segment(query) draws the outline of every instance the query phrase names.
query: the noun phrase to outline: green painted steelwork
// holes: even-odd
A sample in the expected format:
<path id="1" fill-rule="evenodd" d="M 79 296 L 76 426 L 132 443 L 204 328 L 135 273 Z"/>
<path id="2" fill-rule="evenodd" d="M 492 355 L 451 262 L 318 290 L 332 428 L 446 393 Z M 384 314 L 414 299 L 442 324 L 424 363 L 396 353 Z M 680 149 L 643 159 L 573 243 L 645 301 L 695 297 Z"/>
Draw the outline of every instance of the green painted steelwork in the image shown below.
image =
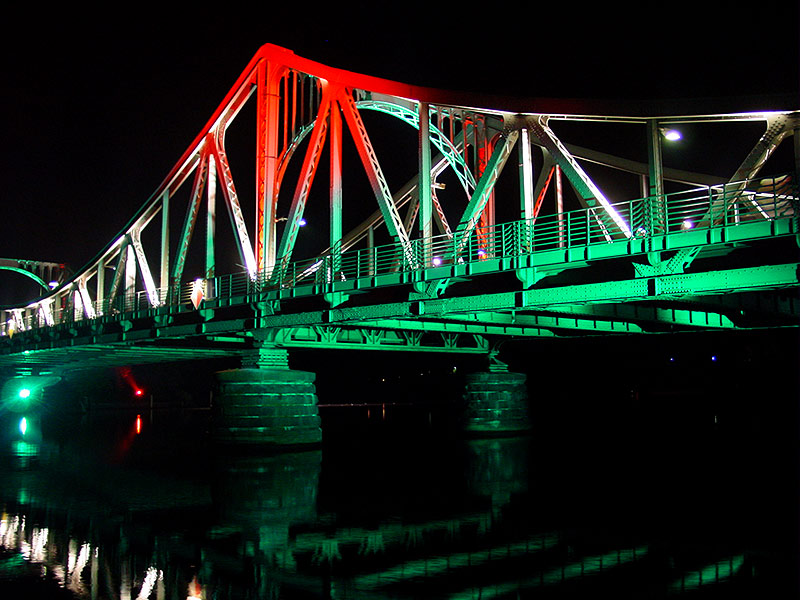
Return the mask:
<path id="1" fill-rule="evenodd" d="M 33 280 L 42 287 L 45 291 L 50 291 L 49 285 L 39 277 L 32 272 L 25 269 L 0 264 L 0 270 L 4 270 L 13 272 L 21 274 Z"/>
<path id="2" fill-rule="evenodd" d="M 490 354 L 494 337 L 533 337 L 565 335 L 620 335 L 693 329 L 731 328 L 739 311 L 714 302 L 734 286 L 740 291 L 761 292 L 768 290 L 796 289 L 800 283 L 797 263 L 759 267 L 526 290 L 444 298 L 436 298 L 298 312 L 279 312 L 272 303 L 245 296 L 240 303 L 215 301 L 197 312 L 192 306 L 168 307 L 62 323 L 51 327 L 22 331 L 0 344 L 0 366 L 22 365 L 66 368 L 245 356 L 255 344 L 268 344 L 275 347 L 388 350 Z M 800 321 L 797 303 L 778 302 L 780 314 L 775 326 L 797 326 Z M 640 305 L 639 301 L 696 302 L 703 299 L 718 310 Z M 761 303 L 762 310 L 769 310 L 769 303 Z M 251 316 L 240 316 L 244 307 Z"/>
<path id="3" fill-rule="evenodd" d="M 699 247 L 728 250 L 744 243 L 793 244 L 798 232 L 798 195 L 781 180 L 708 186 L 664 196 L 664 232 L 656 236 L 647 230 L 647 198 L 616 205 L 615 212 L 635 228 L 636 236 L 607 239 L 608 230 L 589 208 L 484 227 L 479 241 L 473 222 L 491 175 L 483 175 L 460 229 L 464 234 L 432 236 L 428 245 L 421 239 L 345 251 L 287 265 L 280 277 L 218 276 L 203 282 L 206 295 L 195 308 L 191 299 L 192 286 L 135 292 L 131 280 L 136 275 L 137 241 L 126 235 L 117 242 L 115 275 L 108 295 L 93 303 L 81 280 L 67 303 L 57 304 L 44 299 L 0 316 L 0 365 L 92 365 L 241 356 L 255 343 L 268 343 L 277 347 L 340 348 L 489 354 L 493 346 L 491 338 L 645 333 L 692 329 L 736 329 L 749 323 L 717 296 L 798 288 L 798 262 L 692 272 L 666 265 Z M 454 295 L 419 294 L 410 290 L 522 271 L 526 271 L 529 289 Z M 542 286 L 545 276 L 606 261 L 624 261 L 629 277 L 592 283 Z M 405 285 L 408 300 L 347 306 L 350 296 Z M 775 327 L 800 325 L 797 303 L 761 303 Z M 295 299 L 323 297 L 333 301 L 329 310 L 297 311 Z M 666 258 L 658 265 L 646 264 L 653 251 Z M 496 152 L 498 166 L 511 145 L 507 144 Z M 337 244 L 339 232 L 334 222 L 331 243 Z M 427 256 L 438 257 L 437 264 L 428 264 Z M 154 291 L 161 304 L 153 305 Z"/>
<path id="4" fill-rule="evenodd" d="M 429 140 L 445 158 L 450 165 L 465 191 L 469 194 L 475 189 L 476 185 L 475 179 L 466 164 L 462 155 L 457 148 L 440 129 L 429 123 Z M 416 129 L 420 129 L 420 118 L 419 113 L 395 102 L 389 102 L 373 100 L 360 100 L 355 103 L 357 108 L 381 112 L 402 120 Z"/>
<path id="5" fill-rule="evenodd" d="M 719 312 L 673 308 L 663 308 L 626 303 L 627 304 L 611 304 L 573 305 L 561 306 L 551 309 L 560 312 L 585 315 L 590 314 L 595 315 L 599 318 L 618 319 L 626 323 L 651 322 L 694 327 L 729 329 L 736 327 L 733 321 L 727 316 Z"/>
<path id="6" fill-rule="evenodd" d="M 685 573 L 678 579 L 673 582 L 670 587 L 673 592 L 695 590 L 707 586 L 715 585 L 728 580 L 736 575 L 740 570 L 744 563 L 744 555 L 736 555 L 724 560 L 719 561 L 706 566 L 699 570 Z"/>
<path id="7" fill-rule="evenodd" d="M 460 327 L 456 325 L 449 327 L 444 325 L 425 327 L 421 323 L 413 322 L 408 323 L 397 320 L 384 320 L 362 324 L 352 323 L 345 327 L 316 325 L 289 327 L 271 330 L 267 338 L 270 343 L 287 348 L 392 350 L 399 351 L 426 352 L 444 352 L 464 354 L 486 354 L 489 350 L 489 343 L 483 334 L 503 334 L 499 327 Z"/>
<path id="8" fill-rule="evenodd" d="M 738 244 L 798 235 L 798 203 L 796 193 L 780 186 L 706 186 L 666 196 L 666 232 L 652 237 L 643 231 L 634 238 L 609 241 L 589 208 L 556 215 L 541 215 L 534 219 L 516 221 L 482 229 L 480 241 L 474 233 L 468 237 L 442 235 L 432 237 L 430 251 L 440 264 L 421 267 L 426 251 L 420 239 L 343 252 L 335 258 L 328 256 L 288 264 L 281 277 L 250 279 L 246 273 L 216 277 L 208 287 L 213 291 L 213 305 L 246 303 L 256 295 L 270 301 L 326 294 L 351 294 L 388 286 L 406 285 L 417 282 L 436 282 L 523 269 L 535 269 L 531 282 L 549 273 L 587 265 L 591 261 L 640 256 L 656 251 L 665 253 L 704 247 L 728 247 Z M 710 288 L 725 292 L 750 290 L 761 272 L 758 268 L 744 270 L 722 282 L 704 281 L 706 274 L 695 273 L 682 283 L 679 276 L 682 269 L 648 269 L 646 263 L 634 263 L 643 284 L 656 278 L 665 290 L 678 285 L 674 293 Z M 117 266 L 109 296 L 92 306 L 97 316 L 153 309 L 150 293 L 120 293 L 124 277 L 126 290 L 130 288 L 129 278 L 125 273 L 136 257 L 130 242 L 124 238 L 119 243 Z M 641 221 L 648 200 L 641 199 L 617 205 L 617 211 L 635 225 Z M 182 289 L 156 290 L 158 297 L 174 306 L 190 301 L 191 285 Z M 46 308 L 42 303 L 20 308 L 28 311 L 26 329 L 47 321 L 35 315 Z M 54 324 L 79 320 L 82 316 L 68 314 L 74 309 L 61 307 L 52 314 Z M 697 218 L 697 227 L 686 228 L 684 222 Z M 708 219 L 710 205 L 721 209 Z M 6 334 L 6 322 L 0 322 L 0 334 Z M 627 291 L 622 296 L 647 297 Z M 663 279 L 664 273 L 679 278 Z"/>
<path id="9" fill-rule="evenodd" d="M 666 276 L 643 279 L 624 280 L 523 291 L 521 308 L 551 308 L 556 305 L 584 303 L 630 302 L 644 300 L 682 298 L 725 293 L 732 290 L 751 291 L 796 287 L 800 281 L 798 277 L 798 264 L 774 265 L 717 271 Z"/>

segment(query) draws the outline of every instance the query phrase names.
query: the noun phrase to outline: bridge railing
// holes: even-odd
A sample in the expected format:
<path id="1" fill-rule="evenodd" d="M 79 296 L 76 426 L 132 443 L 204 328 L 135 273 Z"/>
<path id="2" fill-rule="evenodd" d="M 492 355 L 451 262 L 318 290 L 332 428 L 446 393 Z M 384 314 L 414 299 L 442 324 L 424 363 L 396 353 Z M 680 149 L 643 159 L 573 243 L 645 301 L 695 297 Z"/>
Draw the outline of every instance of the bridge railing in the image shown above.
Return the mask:
<path id="1" fill-rule="evenodd" d="M 797 211 L 797 194 L 788 177 L 754 182 L 742 182 L 700 188 L 669 194 L 660 199 L 642 198 L 613 205 L 614 210 L 629 227 L 629 232 L 611 226 L 600 216 L 598 206 L 474 229 L 466 235 L 459 234 L 433 236 L 428 244 L 419 239 L 411 241 L 411 253 L 399 242 L 291 263 L 280 278 L 265 283 L 285 287 L 329 283 L 406 271 L 473 262 L 494 258 L 510 258 L 538 252 L 625 241 L 633 237 L 678 234 L 690 229 L 728 227 L 751 221 L 793 218 Z"/>
<path id="2" fill-rule="evenodd" d="M 611 229 L 608 221 L 593 207 L 473 229 L 466 234 L 457 231 L 450 235 L 435 236 L 427 243 L 418 239 L 404 245 L 398 242 L 290 262 L 253 280 L 243 272 L 158 290 L 160 306 L 189 306 L 201 300 L 223 301 L 277 289 L 333 284 L 337 282 L 495 259 L 511 258 L 547 251 L 573 249 L 598 244 L 608 244 L 656 235 L 679 235 L 687 231 L 737 226 L 758 221 L 797 220 L 799 214 L 797 183 L 788 176 L 716 185 L 668 194 L 661 198 L 643 198 L 615 204 L 613 208 L 630 230 Z M 84 321 L 93 315 L 124 319 L 127 314 L 154 309 L 147 292 L 135 291 L 93 303 L 87 308 L 71 294 L 54 295 L 37 304 L 0 311 L 0 336 L 7 336 L 23 330 Z M 197 298 L 199 284 L 202 297 Z"/>

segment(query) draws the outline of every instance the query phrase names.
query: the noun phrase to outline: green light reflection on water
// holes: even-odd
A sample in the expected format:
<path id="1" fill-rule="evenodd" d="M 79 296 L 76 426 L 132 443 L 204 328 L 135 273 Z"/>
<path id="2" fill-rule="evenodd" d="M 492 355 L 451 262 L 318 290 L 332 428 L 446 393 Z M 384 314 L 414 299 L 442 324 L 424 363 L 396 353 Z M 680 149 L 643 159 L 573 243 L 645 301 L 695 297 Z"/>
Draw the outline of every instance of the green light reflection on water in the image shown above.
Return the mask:
<path id="1" fill-rule="evenodd" d="M 737 555 L 727 559 L 713 563 L 699 570 L 686 573 L 679 579 L 673 582 L 671 586 L 672 590 L 679 589 L 695 589 L 705 585 L 715 584 L 728 579 L 737 573 L 741 568 L 744 561 L 743 555 Z"/>

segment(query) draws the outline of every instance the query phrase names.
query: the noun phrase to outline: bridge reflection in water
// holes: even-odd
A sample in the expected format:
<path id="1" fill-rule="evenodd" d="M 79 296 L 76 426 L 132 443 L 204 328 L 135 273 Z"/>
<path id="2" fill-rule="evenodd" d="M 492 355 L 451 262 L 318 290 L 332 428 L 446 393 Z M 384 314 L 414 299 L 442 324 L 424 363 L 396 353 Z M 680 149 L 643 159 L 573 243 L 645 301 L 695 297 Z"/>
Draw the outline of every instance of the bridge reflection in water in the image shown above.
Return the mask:
<path id="1" fill-rule="evenodd" d="M 786 524 L 775 511 L 775 499 L 786 494 L 781 482 L 764 483 L 757 465 L 785 463 L 772 446 L 726 441 L 709 430 L 665 446 L 663 437 L 606 432 L 585 437 L 543 424 L 534 436 L 474 440 L 454 438 L 446 418 L 428 405 L 321 406 L 326 437 L 320 449 L 264 455 L 219 453 L 206 437 L 208 412 L 185 413 L 180 421 L 119 411 L 60 425 L 35 446 L 28 445 L 19 461 L 4 460 L 0 530 L 3 585 L 48 581 L 80 598 L 158 599 L 229 598 L 499 598 L 607 595 L 611 597 L 665 597 L 694 590 L 698 597 L 749 597 L 793 585 L 792 549 L 777 543 Z"/>

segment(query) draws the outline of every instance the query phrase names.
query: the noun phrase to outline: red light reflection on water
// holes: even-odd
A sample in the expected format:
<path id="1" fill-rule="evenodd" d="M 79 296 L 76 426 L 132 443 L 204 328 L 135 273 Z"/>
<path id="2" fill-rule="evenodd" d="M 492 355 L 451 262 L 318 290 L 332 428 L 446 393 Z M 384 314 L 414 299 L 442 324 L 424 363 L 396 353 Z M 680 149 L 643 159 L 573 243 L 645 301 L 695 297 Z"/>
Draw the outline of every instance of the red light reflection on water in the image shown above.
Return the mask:
<path id="1" fill-rule="evenodd" d="M 126 432 L 120 439 L 115 448 L 114 455 L 114 459 L 117 461 L 121 461 L 128 453 L 136 437 L 141 433 L 143 426 L 143 421 L 141 415 L 137 414 L 132 425 L 128 428 L 126 428 Z"/>
<path id="2" fill-rule="evenodd" d="M 186 600 L 201 600 L 204 598 L 203 589 L 201 585 L 198 581 L 196 575 L 188 585 L 188 595 Z"/>
<path id="3" fill-rule="evenodd" d="M 119 369 L 119 376 L 130 386 L 133 393 L 135 397 L 140 397 L 144 395 L 144 391 L 135 381 L 130 367 L 123 367 Z"/>

